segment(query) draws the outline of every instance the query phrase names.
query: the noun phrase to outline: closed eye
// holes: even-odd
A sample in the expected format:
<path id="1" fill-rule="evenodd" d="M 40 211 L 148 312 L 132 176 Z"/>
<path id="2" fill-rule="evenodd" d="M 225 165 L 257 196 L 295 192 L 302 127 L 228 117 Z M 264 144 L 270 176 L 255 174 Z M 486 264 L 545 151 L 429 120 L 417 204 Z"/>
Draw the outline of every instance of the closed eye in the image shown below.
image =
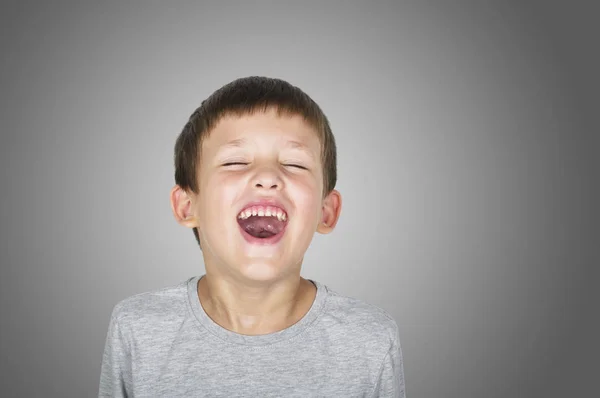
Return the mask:
<path id="1" fill-rule="evenodd" d="M 225 166 L 247 165 L 250 163 L 240 162 L 227 162 L 229 163 L 225 163 L 221 166 L 227 167 Z M 288 167 L 292 167 L 305 170 L 308 170 L 308 168 L 304 166 L 296 164 L 285 164 L 282 166 Z"/>
<path id="2" fill-rule="evenodd" d="M 293 164 L 284 164 L 284 166 L 289 167 L 293 167 L 305 170 L 307 170 L 309 169 L 301 165 Z"/>

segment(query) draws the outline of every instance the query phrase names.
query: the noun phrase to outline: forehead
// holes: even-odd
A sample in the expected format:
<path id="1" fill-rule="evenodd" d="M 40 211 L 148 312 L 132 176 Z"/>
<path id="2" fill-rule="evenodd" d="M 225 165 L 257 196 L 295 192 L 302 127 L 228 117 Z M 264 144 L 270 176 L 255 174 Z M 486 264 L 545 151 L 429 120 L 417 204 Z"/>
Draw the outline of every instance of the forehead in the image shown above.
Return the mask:
<path id="1" fill-rule="evenodd" d="M 292 149 L 302 149 L 314 152 L 320 152 L 320 140 L 315 129 L 299 115 L 279 115 L 274 111 L 258 112 L 241 116 L 231 115 L 223 116 L 203 142 L 203 148 L 214 151 L 224 148 L 233 148 L 264 144 L 288 147 Z"/>

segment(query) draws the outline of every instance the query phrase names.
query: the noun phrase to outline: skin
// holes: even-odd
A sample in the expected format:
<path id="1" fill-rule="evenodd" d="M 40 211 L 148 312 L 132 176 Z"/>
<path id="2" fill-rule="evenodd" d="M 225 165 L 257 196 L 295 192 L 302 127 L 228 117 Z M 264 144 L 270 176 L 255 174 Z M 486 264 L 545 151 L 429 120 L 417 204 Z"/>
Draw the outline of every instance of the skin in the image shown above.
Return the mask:
<path id="1" fill-rule="evenodd" d="M 341 211 L 341 195 L 336 189 L 324 196 L 323 171 L 321 160 L 321 143 L 314 129 L 299 116 L 278 116 L 274 110 L 239 117 L 225 115 L 203 141 L 197 173 L 200 188 L 198 193 L 187 191 L 176 185 L 170 192 L 171 206 L 176 220 L 185 227 L 198 229 L 206 271 L 198 286 L 200 302 L 209 317 L 222 327 L 240 334 L 252 335 L 272 333 L 291 326 L 304 316 L 314 301 L 316 289 L 313 284 L 300 276 L 303 259 L 315 233 L 328 234 L 334 229 Z M 267 246 L 251 244 L 243 239 L 237 221 L 238 215 L 247 202 L 270 197 L 281 202 L 288 213 L 288 224 L 283 237 L 277 244 Z"/>

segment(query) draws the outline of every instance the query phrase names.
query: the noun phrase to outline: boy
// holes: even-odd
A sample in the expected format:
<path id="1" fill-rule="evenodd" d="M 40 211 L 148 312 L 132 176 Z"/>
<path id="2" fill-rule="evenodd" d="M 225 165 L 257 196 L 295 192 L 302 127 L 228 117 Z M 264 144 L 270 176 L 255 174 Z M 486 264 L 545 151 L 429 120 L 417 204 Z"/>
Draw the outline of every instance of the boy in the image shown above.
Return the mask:
<path id="1" fill-rule="evenodd" d="M 278 79 L 251 77 L 235 80 L 213 93 L 192 115 L 177 140 L 175 147 L 175 184 L 170 197 L 173 214 L 181 225 L 192 228 L 203 255 L 206 273 L 171 287 L 130 297 L 117 304 L 112 313 L 103 359 L 99 395 L 115 397 L 184 396 L 233 397 L 405 397 L 402 359 L 397 324 L 386 312 L 369 304 L 338 294 L 319 282 L 302 278 L 300 274 L 303 258 L 315 231 L 326 235 L 335 227 L 341 211 L 341 196 L 336 190 L 336 146 L 328 121 L 318 105 L 300 89 Z"/>

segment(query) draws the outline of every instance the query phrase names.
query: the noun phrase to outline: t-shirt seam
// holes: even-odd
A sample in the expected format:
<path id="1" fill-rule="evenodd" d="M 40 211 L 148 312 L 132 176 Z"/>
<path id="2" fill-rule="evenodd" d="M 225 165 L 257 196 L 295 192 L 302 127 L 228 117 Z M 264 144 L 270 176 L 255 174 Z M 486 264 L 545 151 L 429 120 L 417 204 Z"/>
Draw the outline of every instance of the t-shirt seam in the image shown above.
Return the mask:
<path id="1" fill-rule="evenodd" d="M 385 355 L 382 361 L 381 362 L 373 387 L 369 395 L 369 397 L 373 397 L 376 390 L 381 380 L 381 378 L 386 360 L 390 357 L 394 344 L 392 344 L 392 346 L 388 350 Z"/>
<path id="2" fill-rule="evenodd" d="M 322 309 L 317 315 L 314 320 L 310 323 L 301 331 L 295 335 L 290 337 L 286 339 L 278 340 L 274 342 L 254 345 L 235 342 L 224 339 L 220 336 L 211 330 L 193 314 L 196 321 L 196 327 L 201 329 L 199 330 L 205 330 L 220 341 L 228 345 L 233 346 L 241 346 L 247 349 L 254 350 L 267 349 L 276 345 L 291 342 L 301 337 L 311 328 L 319 322 L 324 311 L 327 300 L 325 296 Z M 194 310 L 189 308 L 188 310 Z"/>
<path id="3" fill-rule="evenodd" d="M 288 338 L 280 340 L 270 343 L 254 345 L 234 342 L 224 339 L 213 331 L 202 322 L 194 312 L 193 307 L 192 298 L 189 294 L 189 286 L 187 286 L 186 292 L 188 305 L 187 311 L 191 311 L 192 318 L 195 319 L 196 328 L 207 331 L 208 333 L 216 338 L 220 341 L 233 346 L 242 346 L 254 350 L 262 349 L 274 346 L 278 344 L 288 343 L 300 337 L 308 330 L 318 323 L 327 306 L 329 297 L 329 292 L 324 285 L 321 285 L 324 291 L 325 296 L 321 305 L 321 309 L 317 314 L 314 320 L 308 324 L 307 324 L 305 328 L 295 335 Z"/>
<path id="4" fill-rule="evenodd" d="M 130 340 L 129 340 L 128 336 L 125 336 L 123 332 L 122 321 L 123 320 L 119 318 L 120 313 L 111 316 L 114 326 L 118 333 L 118 338 L 125 343 L 127 350 L 128 355 L 131 355 L 131 349 L 132 345 Z"/>
<path id="5" fill-rule="evenodd" d="M 121 387 L 126 389 L 129 388 L 133 388 L 132 384 L 133 382 L 133 371 L 132 367 L 133 363 L 132 344 L 128 336 L 123 333 L 123 329 L 121 326 L 121 322 L 117 316 L 111 316 L 114 323 L 114 327 L 118 333 L 118 339 L 124 343 L 125 347 L 125 356 L 123 373 L 123 384 Z"/>

